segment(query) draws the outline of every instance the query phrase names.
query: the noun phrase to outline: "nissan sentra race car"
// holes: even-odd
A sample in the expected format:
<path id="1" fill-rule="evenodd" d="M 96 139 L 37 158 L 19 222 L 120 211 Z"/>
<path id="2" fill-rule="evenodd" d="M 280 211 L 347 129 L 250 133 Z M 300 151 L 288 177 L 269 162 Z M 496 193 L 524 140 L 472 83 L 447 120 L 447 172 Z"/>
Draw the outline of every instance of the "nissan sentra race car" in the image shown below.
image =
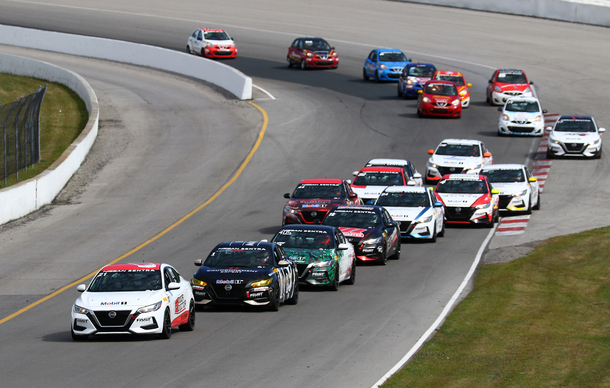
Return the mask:
<path id="1" fill-rule="evenodd" d="M 561 116 L 552 128 L 546 128 L 551 132 L 548 140 L 547 157 L 550 159 L 557 156 L 575 156 L 601 158 L 602 150 L 602 138 L 601 134 L 605 132 L 605 128 L 599 128 L 592 116 Z"/>
<path id="2" fill-rule="evenodd" d="M 500 190 L 499 197 L 499 209 L 504 210 L 529 213 L 533 210 L 540 210 L 540 188 L 536 177 L 532 176 L 526 166 L 521 164 L 493 164 L 495 165 L 486 166 L 481 170 L 480 174 L 486 176 L 492 187 Z"/>
<path id="3" fill-rule="evenodd" d="M 460 139 L 445 139 L 439 144 L 435 150 L 429 150 L 430 157 L 427 163 L 426 170 L 426 183 L 437 183 L 445 174 L 470 173 L 478 173 L 483 166 L 493 164 L 493 157 L 486 147 L 484 143 L 478 140 Z"/>
<path id="4" fill-rule="evenodd" d="M 194 264 L 200 267 L 191 280 L 195 302 L 201 308 L 207 305 L 243 305 L 267 307 L 270 311 L 278 311 L 281 303 L 297 305 L 299 293 L 297 269 L 296 264 L 290 260 L 282 248 L 278 244 L 267 242 L 225 242 L 217 245 L 204 260 L 198 259 Z"/>
<path id="5" fill-rule="evenodd" d="M 404 186 L 413 186 L 417 185 L 417 181 L 409 179 L 407 171 L 403 167 L 381 166 L 363 167 L 360 171 L 354 171 L 355 178 L 351 188 L 359 197 L 364 204 L 373 204 L 381 192 L 388 186 L 393 186 L 397 185 Z"/>
<path id="6" fill-rule="evenodd" d="M 499 218 L 499 195 L 500 191 L 491 187 L 486 177 L 482 175 L 472 174 L 453 174 L 449 175 L 445 175 L 435 188 L 435 195 L 443 204 L 445 208 L 445 216 L 448 223 L 475 224 L 482 224 L 492 228 Z"/>
<path id="7" fill-rule="evenodd" d="M 390 214 L 393 220 L 399 222 L 401 237 L 405 238 L 422 239 L 428 240 L 432 242 L 436 242 L 437 236 L 443 237 L 445 233 L 445 221 L 443 204 L 436 197 L 430 187 L 394 186 L 386 188 L 381 194 L 377 200 L 375 205 L 384 207 Z"/>
<path id="8" fill-rule="evenodd" d="M 108 264 L 96 274 L 88 287 L 83 283 L 76 288 L 83 294 L 75 301 L 72 310 L 71 331 L 73 340 L 85 340 L 89 335 L 104 334 L 159 334 L 160 338 L 169 339 L 172 333 L 172 328 L 178 327 L 182 330 L 191 331 L 195 325 L 195 304 L 191 286 L 171 265 L 158 263 Z"/>
<path id="9" fill-rule="evenodd" d="M 338 228 L 322 225 L 287 225 L 278 231 L 271 241 L 282 247 L 290 259 L 294 261 L 297 265 L 300 284 L 329 288 L 334 291 L 338 289 L 340 283 L 354 284 L 356 272 L 356 259 L 353 245 L 347 241 L 344 235 Z"/>

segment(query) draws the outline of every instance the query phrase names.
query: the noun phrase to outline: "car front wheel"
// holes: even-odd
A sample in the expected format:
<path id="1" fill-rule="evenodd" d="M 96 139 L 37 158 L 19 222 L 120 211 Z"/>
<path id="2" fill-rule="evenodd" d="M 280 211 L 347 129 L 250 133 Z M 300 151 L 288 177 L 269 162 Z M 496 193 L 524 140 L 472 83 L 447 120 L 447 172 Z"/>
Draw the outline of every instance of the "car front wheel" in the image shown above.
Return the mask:
<path id="1" fill-rule="evenodd" d="M 184 324 L 179 326 L 180 331 L 193 331 L 195 326 L 195 321 L 196 317 L 195 310 L 195 305 L 193 300 L 191 300 L 189 308 L 189 314 L 188 321 Z"/>
<path id="2" fill-rule="evenodd" d="M 367 70 L 363 68 L 363 77 L 364 81 L 368 81 L 369 79 L 369 77 L 366 71 Z"/>
<path id="3" fill-rule="evenodd" d="M 171 321 L 169 310 L 166 309 L 164 316 L 163 323 L 163 327 L 162 331 L 159 336 L 162 339 L 170 339 L 172 334 Z"/>

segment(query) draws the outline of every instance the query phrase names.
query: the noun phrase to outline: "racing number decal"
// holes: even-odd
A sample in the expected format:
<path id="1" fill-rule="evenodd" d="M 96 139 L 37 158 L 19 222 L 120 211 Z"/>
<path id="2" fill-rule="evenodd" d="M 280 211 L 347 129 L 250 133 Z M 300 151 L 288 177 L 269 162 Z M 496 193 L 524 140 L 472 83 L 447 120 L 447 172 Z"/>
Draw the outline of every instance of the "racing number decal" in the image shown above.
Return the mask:
<path id="1" fill-rule="evenodd" d="M 175 304 L 175 314 L 178 315 L 186 309 L 186 302 L 185 298 L 183 294 L 182 294 L 176 299 Z"/>

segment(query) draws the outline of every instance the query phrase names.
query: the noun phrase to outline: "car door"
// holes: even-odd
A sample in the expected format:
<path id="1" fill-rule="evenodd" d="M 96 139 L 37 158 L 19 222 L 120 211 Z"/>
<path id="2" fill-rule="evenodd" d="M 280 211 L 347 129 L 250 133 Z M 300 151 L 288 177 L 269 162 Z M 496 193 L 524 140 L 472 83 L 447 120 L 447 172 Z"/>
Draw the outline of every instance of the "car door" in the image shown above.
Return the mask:
<path id="1" fill-rule="evenodd" d="M 294 288 L 296 283 L 296 279 L 293 262 L 288 258 L 286 254 L 281 247 L 275 245 L 274 249 L 274 253 L 275 261 L 274 265 L 277 270 L 278 285 L 280 288 L 280 298 L 281 302 L 282 302 L 290 298 L 294 292 Z M 291 264 L 288 266 L 279 266 L 278 263 L 283 260 L 287 261 Z"/>
<path id="2" fill-rule="evenodd" d="M 377 63 L 377 53 L 374 49 L 369 55 L 367 58 L 365 66 L 366 68 L 367 75 L 372 76 L 374 75 L 376 69 Z"/>
<path id="3" fill-rule="evenodd" d="M 169 266 L 163 268 L 163 273 L 166 293 L 169 299 L 169 304 L 171 319 L 172 323 L 183 313 L 188 310 L 188 304 L 190 302 L 185 294 L 184 286 L 181 284 L 180 277 L 176 270 Z M 169 290 L 169 283 L 177 283 L 181 286 L 179 289 Z"/>
<path id="4" fill-rule="evenodd" d="M 342 250 L 336 249 L 337 255 L 339 258 L 339 281 L 341 282 L 347 279 L 351 275 L 352 265 L 355 265 L 355 252 L 352 244 L 347 242 L 343 234 L 339 229 L 335 229 L 334 236 L 336 242 L 336 246 L 338 249 L 339 244 L 346 244 L 350 247 L 346 250 Z"/>
<path id="5" fill-rule="evenodd" d="M 429 198 L 431 205 L 432 203 L 435 220 L 435 222 L 436 230 L 440 232 L 443 228 L 444 218 L 444 206 L 440 205 L 441 206 L 435 206 L 435 202 L 439 202 L 438 200 L 431 189 L 427 191 Z"/>
<path id="6" fill-rule="evenodd" d="M 203 47 L 203 32 L 200 30 L 196 30 L 193 35 L 192 47 L 194 51 L 202 55 L 203 55 L 202 51 Z"/>
<path id="7" fill-rule="evenodd" d="M 289 57 L 295 61 L 300 62 L 301 62 L 302 54 L 302 40 L 300 39 L 296 39 L 291 46 L 289 50 Z"/>

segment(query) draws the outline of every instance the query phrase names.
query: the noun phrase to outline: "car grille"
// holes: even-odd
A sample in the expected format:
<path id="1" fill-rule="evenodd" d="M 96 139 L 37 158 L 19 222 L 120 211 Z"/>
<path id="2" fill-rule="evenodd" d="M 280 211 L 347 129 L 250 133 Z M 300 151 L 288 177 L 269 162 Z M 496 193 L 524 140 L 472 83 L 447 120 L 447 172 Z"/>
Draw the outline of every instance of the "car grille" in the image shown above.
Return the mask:
<path id="1" fill-rule="evenodd" d="M 467 207 L 445 207 L 447 220 L 454 221 L 469 221 L 475 209 Z"/>
<path id="2" fill-rule="evenodd" d="M 109 315 L 110 311 L 104 310 L 106 311 L 95 311 L 95 317 L 102 327 L 123 327 L 126 325 L 129 318 L 131 314 L 131 310 L 127 310 L 113 311 L 117 314 L 113 319 Z"/>
<path id="3" fill-rule="evenodd" d="M 411 221 L 400 221 L 400 231 L 402 232 L 406 232 L 411 224 Z"/>
<path id="4" fill-rule="evenodd" d="M 585 148 L 585 144 L 579 143 L 566 143 L 564 144 L 565 146 L 566 152 L 571 153 L 580 153 L 584 152 Z"/>
<path id="5" fill-rule="evenodd" d="M 224 56 L 228 56 L 233 55 L 233 52 L 229 51 L 217 51 L 216 50 L 215 55 Z"/>
<path id="6" fill-rule="evenodd" d="M 518 91 L 507 91 L 503 92 L 503 94 L 513 96 L 517 96 L 522 95 L 522 92 Z"/>
<path id="7" fill-rule="evenodd" d="M 444 167 L 438 166 L 437 168 L 441 176 L 448 174 L 457 174 L 462 173 L 463 169 L 462 167 Z"/>
<path id="8" fill-rule="evenodd" d="M 522 126 L 507 126 L 508 129 L 512 132 L 530 133 L 534 131 L 535 129 L 535 127 Z"/>
<path id="9" fill-rule="evenodd" d="M 357 237 L 346 237 L 347 240 L 355 246 L 361 241 L 361 238 Z"/>
<path id="10" fill-rule="evenodd" d="M 297 264 L 298 275 L 300 279 L 303 275 L 303 274 L 306 270 L 309 264 Z"/>
<path id="11" fill-rule="evenodd" d="M 499 208 L 502 209 L 506 209 L 511 200 L 512 197 L 507 195 L 500 195 L 499 198 Z"/>
<path id="12" fill-rule="evenodd" d="M 228 290 L 224 287 L 228 286 L 224 284 L 215 284 L 211 286 L 215 295 L 215 299 L 223 303 L 239 302 L 243 299 L 245 292 L 245 285 L 240 285 L 232 284 L 230 290 Z"/>
<path id="13" fill-rule="evenodd" d="M 333 61 L 323 60 L 318 60 L 314 61 L 315 65 L 320 66 L 329 66 L 333 64 Z"/>
<path id="14" fill-rule="evenodd" d="M 323 220 L 327 212 L 327 210 L 318 210 L 314 211 L 301 211 L 302 216 L 305 222 L 308 223 L 312 223 L 316 220 L 320 220 L 319 221 Z"/>
<path id="15" fill-rule="evenodd" d="M 398 79 L 400 76 L 400 74 L 399 73 L 393 74 L 395 73 L 389 73 L 387 74 L 388 78 L 394 79 Z"/>
<path id="16" fill-rule="evenodd" d="M 449 115 L 455 113 L 451 111 L 450 111 L 446 108 L 434 108 L 434 107 L 430 109 L 431 114 L 432 113 L 441 114 L 445 114 Z"/>

